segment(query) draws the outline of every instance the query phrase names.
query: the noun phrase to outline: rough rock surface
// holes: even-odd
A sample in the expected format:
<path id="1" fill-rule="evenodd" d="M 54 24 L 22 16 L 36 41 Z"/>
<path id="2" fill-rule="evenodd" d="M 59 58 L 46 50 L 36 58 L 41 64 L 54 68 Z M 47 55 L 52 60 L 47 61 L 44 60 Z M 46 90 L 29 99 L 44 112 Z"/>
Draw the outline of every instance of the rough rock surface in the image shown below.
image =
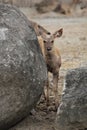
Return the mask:
<path id="1" fill-rule="evenodd" d="M 0 5 L 0 130 L 8 129 L 11 126 L 18 122 L 22 119 L 28 115 L 31 110 L 36 104 L 40 97 L 43 90 L 44 83 L 47 77 L 46 70 L 45 62 L 44 62 L 40 49 L 37 39 L 36 35 L 29 22 L 25 16 L 15 7 L 13 7 L 9 5 Z"/>
<path id="2" fill-rule="evenodd" d="M 60 105 L 57 113 L 57 117 L 56 121 L 58 129 L 59 130 L 86 130 L 87 128 L 87 68 L 77 68 L 79 69 L 75 69 L 68 72 L 66 76 L 64 89 L 62 97 L 62 101 Z"/>

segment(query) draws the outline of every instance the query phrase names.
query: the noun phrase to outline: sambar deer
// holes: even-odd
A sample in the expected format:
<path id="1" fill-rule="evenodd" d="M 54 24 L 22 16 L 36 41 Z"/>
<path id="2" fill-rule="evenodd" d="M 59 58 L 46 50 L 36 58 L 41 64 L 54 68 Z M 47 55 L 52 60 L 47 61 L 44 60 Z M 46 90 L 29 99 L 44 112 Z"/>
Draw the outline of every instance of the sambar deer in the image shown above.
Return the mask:
<path id="1" fill-rule="evenodd" d="M 44 54 L 43 54 L 45 58 L 45 60 L 47 67 L 47 71 L 52 73 L 53 75 L 53 83 L 54 87 L 55 101 L 55 105 L 56 109 L 58 106 L 58 102 L 59 104 L 58 99 L 58 86 L 59 74 L 59 70 L 61 66 L 61 55 L 60 55 L 58 47 L 56 47 L 54 43 L 54 39 L 62 36 L 63 30 L 62 28 L 60 29 L 53 34 L 51 36 L 50 34 L 48 38 L 47 35 L 42 34 L 41 36 L 43 41 L 42 45 L 43 44 L 44 44 Z M 47 105 L 49 105 L 49 80 L 47 80 L 47 95 L 46 99 L 47 101 Z M 43 51 L 43 48 L 41 48 L 42 49 Z"/>
<path id="2" fill-rule="evenodd" d="M 42 51 L 43 56 L 45 60 L 47 67 L 47 71 L 52 73 L 53 75 L 54 92 L 55 96 L 55 106 L 57 109 L 58 103 L 58 86 L 59 74 L 59 70 L 61 66 L 61 57 L 59 51 L 59 50 L 54 44 L 55 37 L 56 38 L 61 37 L 62 33 L 63 33 L 63 29 L 62 28 L 57 31 L 53 34 L 51 36 L 51 33 L 49 32 L 43 27 L 35 22 L 31 21 L 30 21 L 32 26 L 34 29 L 36 33 L 39 43 L 40 47 Z M 47 91 L 47 95 L 44 95 L 47 97 L 45 97 L 47 101 L 47 105 L 49 105 L 49 79 L 47 79 L 47 85 L 46 83 Z"/>

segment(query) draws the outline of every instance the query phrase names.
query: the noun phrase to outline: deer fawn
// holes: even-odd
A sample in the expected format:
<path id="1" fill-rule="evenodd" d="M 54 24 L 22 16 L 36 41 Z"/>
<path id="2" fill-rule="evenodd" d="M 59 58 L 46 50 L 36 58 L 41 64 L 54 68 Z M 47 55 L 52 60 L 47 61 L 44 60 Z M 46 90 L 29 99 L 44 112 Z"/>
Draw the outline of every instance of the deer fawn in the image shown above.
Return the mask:
<path id="1" fill-rule="evenodd" d="M 59 51 L 57 47 L 55 47 L 54 43 L 54 39 L 58 37 L 62 37 L 61 36 L 63 32 L 63 29 L 61 27 L 61 29 L 57 31 L 52 35 L 51 34 L 48 38 L 47 36 L 42 34 L 42 36 L 41 34 L 43 40 L 44 46 L 44 54 L 42 55 L 45 55 L 45 60 L 47 67 L 48 72 L 51 72 L 53 75 L 53 83 L 54 87 L 55 101 L 55 106 L 57 109 L 58 105 L 58 86 L 59 74 L 59 70 L 61 66 L 61 57 Z M 49 105 L 49 80 L 47 80 L 47 95 L 46 99 L 47 101 L 47 105 Z"/>
<path id="2" fill-rule="evenodd" d="M 61 66 L 61 57 L 59 51 L 57 47 L 55 47 L 54 43 L 54 39 L 58 37 L 62 37 L 61 36 L 63 32 L 63 29 L 62 28 L 54 33 L 53 35 L 41 26 L 36 23 L 32 21 L 30 21 L 32 26 L 34 29 L 36 33 L 39 43 L 40 47 L 42 51 L 42 53 L 44 57 L 47 67 L 47 71 L 52 73 L 53 75 L 54 92 L 55 96 L 55 106 L 57 109 L 58 105 L 58 86 L 59 74 L 59 70 Z M 49 81 L 47 78 L 47 85 L 46 83 L 47 91 L 47 95 L 45 95 L 45 97 L 47 101 L 47 105 L 49 105 Z M 50 37 L 47 37 L 47 33 L 49 36 Z"/>

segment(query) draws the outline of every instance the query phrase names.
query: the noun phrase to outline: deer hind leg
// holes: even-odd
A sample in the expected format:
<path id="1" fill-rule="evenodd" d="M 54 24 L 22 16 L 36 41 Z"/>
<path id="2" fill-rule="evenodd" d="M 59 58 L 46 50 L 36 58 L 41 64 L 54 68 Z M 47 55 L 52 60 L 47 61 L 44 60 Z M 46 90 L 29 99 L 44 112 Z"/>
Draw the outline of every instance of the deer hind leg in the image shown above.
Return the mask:
<path id="1" fill-rule="evenodd" d="M 46 87 L 46 92 L 44 89 L 44 97 L 46 101 L 47 106 L 49 106 L 49 95 L 50 97 L 49 88 L 49 78 L 47 76 Z"/>
<path id="2" fill-rule="evenodd" d="M 57 109 L 59 104 L 58 97 L 58 85 L 59 75 L 59 71 L 58 73 L 54 73 L 53 76 L 53 83 L 54 87 L 53 85 L 54 89 L 54 94 L 55 98 L 54 96 L 55 106 L 56 110 Z"/>
<path id="3" fill-rule="evenodd" d="M 47 79 L 47 98 L 46 101 L 48 107 L 49 105 L 49 96 L 50 98 L 49 89 L 49 79 Z"/>

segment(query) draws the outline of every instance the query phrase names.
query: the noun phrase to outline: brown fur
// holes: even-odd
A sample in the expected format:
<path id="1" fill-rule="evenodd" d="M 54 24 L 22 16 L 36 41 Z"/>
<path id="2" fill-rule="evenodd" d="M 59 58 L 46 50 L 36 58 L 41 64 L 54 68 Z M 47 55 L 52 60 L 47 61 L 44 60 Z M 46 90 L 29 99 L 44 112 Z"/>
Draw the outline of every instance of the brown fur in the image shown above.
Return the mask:
<path id="1" fill-rule="evenodd" d="M 38 41 L 42 52 L 44 59 L 45 57 L 45 53 L 43 40 L 40 35 L 39 37 L 38 35 Z"/>

